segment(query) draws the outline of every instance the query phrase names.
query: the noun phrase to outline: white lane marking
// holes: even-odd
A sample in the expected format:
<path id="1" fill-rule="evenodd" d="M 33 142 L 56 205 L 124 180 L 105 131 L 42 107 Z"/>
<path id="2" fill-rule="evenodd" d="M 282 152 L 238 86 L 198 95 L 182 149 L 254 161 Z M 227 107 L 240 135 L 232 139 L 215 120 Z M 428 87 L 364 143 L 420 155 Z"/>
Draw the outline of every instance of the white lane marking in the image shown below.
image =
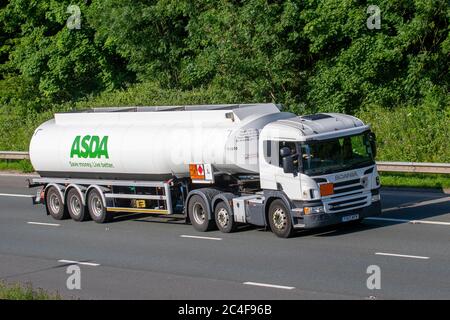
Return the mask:
<path id="1" fill-rule="evenodd" d="M 441 225 L 450 226 L 450 222 L 435 221 L 423 220 L 409 220 L 405 219 L 385 218 L 373 217 L 364 218 L 367 220 L 386 221 L 397 222 L 402 222 L 414 224 L 424 224 Z"/>
<path id="2" fill-rule="evenodd" d="M 27 224 L 35 225 L 50 226 L 60 226 L 60 224 L 50 223 L 33 222 L 27 222 Z"/>
<path id="3" fill-rule="evenodd" d="M 34 195 L 30 195 L 18 194 L 12 194 L 0 193 L 0 196 L 11 197 L 22 197 L 27 198 L 34 197 Z"/>
<path id="4" fill-rule="evenodd" d="M 247 285 L 249 285 L 265 287 L 275 288 L 280 289 L 291 290 L 295 289 L 295 287 L 285 286 L 270 284 L 261 283 L 251 282 L 245 282 L 242 284 Z"/>
<path id="5" fill-rule="evenodd" d="M 396 257 L 411 258 L 418 259 L 422 259 L 427 260 L 425 259 L 430 259 L 430 257 L 422 256 L 409 255 L 397 254 L 390 253 L 376 252 L 375 255 L 392 256 Z"/>
<path id="6" fill-rule="evenodd" d="M 63 263 L 77 264 L 81 265 L 92 266 L 99 266 L 101 265 L 97 263 L 83 262 L 70 260 L 60 259 L 62 260 L 58 260 L 58 262 Z"/>
<path id="7" fill-rule="evenodd" d="M 409 222 L 413 224 L 429 224 L 442 225 L 446 225 L 450 226 L 450 222 L 435 221 L 419 220 L 413 220 Z"/>
<path id="8" fill-rule="evenodd" d="M 410 222 L 411 220 L 402 219 L 388 218 L 371 217 L 366 217 L 368 218 L 364 218 L 364 220 L 369 220 L 384 221 L 401 222 Z"/>
<path id="9" fill-rule="evenodd" d="M 222 238 L 207 237 L 197 236 L 184 235 L 180 235 L 180 237 L 185 238 L 203 239 L 208 240 L 222 240 Z"/>

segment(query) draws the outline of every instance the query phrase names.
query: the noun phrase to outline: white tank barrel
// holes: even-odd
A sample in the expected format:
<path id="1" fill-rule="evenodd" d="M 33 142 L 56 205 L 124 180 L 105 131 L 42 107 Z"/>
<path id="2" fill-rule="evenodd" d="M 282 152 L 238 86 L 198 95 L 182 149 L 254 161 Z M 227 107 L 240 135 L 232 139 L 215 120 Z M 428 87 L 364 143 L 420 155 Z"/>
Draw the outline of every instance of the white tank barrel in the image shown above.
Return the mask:
<path id="1" fill-rule="evenodd" d="M 256 104 L 254 105 L 226 105 L 167 107 L 150 107 L 95 109 L 85 112 L 63 113 L 55 114 L 55 118 L 46 122 L 36 129 L 30 143 L 30 157 L 33 167 L 42 177 L 84 178 L 133 179 L 145 180 L 154 179 L 165 179 L 172 176 L 181 177 L 189 176 L 189 164 L 211 164 L 215 170 L 235 174 L 258 173 L 258 140 L 260 130 L 267 124 L 276 120 L 290 118 L 293 114 L 280 112 L 275 104 Z"/>

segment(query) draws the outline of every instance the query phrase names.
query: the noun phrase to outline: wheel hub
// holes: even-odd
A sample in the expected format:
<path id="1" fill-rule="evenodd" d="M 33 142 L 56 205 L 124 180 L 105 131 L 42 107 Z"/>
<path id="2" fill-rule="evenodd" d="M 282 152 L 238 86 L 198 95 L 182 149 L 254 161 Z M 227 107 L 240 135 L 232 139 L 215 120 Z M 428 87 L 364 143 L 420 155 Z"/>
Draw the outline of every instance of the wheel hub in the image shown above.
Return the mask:
<path id="1" fill-rule="evenodd" d="M 223 227 L 226 227 L 228 225 L 229 219 L 229 215 L 226 209 L 222 208 L 221 208 L 218 213 L 218 216 L 217 216 L 219 224 Z"/>
<path id="2" fill-rule="evenodd" d="M 50 207 L 53 213 L 58 213 L 60 209 L 60 204 L 59 197 L 55 194 L 51 194 L 50 199 Z"/>
<path id="3" fill-rule="evenodd" d="M 274 225 L 278 230 L 282 230 L 286 227 L 287 223 L 287 217 L 285 213 L 281 208 L 277 208 L 274 213 L 273 216 L 273 221 Z"/>
<path id="4" fill-rule="evenodd" d="M 77 216 L 80 215 L 81 211 L 81 205 L 79 200 L 76 196 L 72 196 L 70 200 L 70 204 L 72 213 Z"/>
<path id="5" fill-rule="evenodd" d="M 202 205 L 198 203 L 195 203 L 193 207 L 193 216 L 196 223 L 200 225 L 203 224 L 206 219 L 206 214 L 204 210 Z"/>
<path id="6" fill-rule="evenodd" d="M 101 201 L 97 196 L 93 196 L 91 199 L 91 208 L 92 212 L 96 217 L 100 217 L 102 215 L 103 211 L 103 207 Z"/>

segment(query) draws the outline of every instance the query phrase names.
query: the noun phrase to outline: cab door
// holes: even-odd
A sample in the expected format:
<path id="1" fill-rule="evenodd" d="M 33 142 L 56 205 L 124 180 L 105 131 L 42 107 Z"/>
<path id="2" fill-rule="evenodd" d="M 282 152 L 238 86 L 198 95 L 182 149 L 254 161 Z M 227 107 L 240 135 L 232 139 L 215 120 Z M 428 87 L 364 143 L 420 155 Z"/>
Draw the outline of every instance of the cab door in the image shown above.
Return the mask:
<path id="1" fill-rule="evenodd" d="M 298 154 L 297 146 L 295 142 L 291 141 L 283 141 L 268 140 L 262 141 L 263 145 L 263 157 L 260 157 L 260 174 L 261 186 L 263 189 L 267 189 L 284 191 L 289 198 L 293 200 L 301 200 L 300 179 L 300 175 L 298 172 L 298 157 L 296 157 L 296 161 L 294 161 L 294 165 L 295 173 L 285 173 L 283 169 L 283 160 L 280 154 L 280 150 L 287 147 L 291 150 L 291 154 Z"/>

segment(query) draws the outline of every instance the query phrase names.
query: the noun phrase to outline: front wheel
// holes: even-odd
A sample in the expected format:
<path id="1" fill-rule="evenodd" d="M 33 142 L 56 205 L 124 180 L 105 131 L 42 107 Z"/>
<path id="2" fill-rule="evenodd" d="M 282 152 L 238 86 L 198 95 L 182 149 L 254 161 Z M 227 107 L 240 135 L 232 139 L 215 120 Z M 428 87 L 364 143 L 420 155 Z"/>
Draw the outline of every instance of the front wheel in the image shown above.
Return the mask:
<path id="1" fill-rule="evenodd" d="M 198 231 L 205 232 L 213 229 L 215 225 L 215 220 L 213 219 L 209 220 L 207 208 L 207 204 L 201 196 L 197 195 L 193 195 L 189 201 L 188 208 L 188 213 L 190 221 L 194 228 Z"/>
<path id="2" fill-rule="evenodd" d="M 291 217 L 289 211 L 282 200 L 274 200 L 271 204 L 269 208 L 269 213 L 268 215 L 270 228 L 275 235 L 282 238 L 287 238 L 291 237 L 293 233 L 293 229 Z"/>
<path id="3" fill-rule="evenodd" d="M 235 231 L 236 229 L 236 223 L 234 219 L 233 213 L 229 211 L 228 206 L 227 208 L 226 204 L 222 201 L 217 204 L 217 205 L 215 209 L 215 218 L 216 224 L 220 231 L 226 233 L 230 233 Z"/>

